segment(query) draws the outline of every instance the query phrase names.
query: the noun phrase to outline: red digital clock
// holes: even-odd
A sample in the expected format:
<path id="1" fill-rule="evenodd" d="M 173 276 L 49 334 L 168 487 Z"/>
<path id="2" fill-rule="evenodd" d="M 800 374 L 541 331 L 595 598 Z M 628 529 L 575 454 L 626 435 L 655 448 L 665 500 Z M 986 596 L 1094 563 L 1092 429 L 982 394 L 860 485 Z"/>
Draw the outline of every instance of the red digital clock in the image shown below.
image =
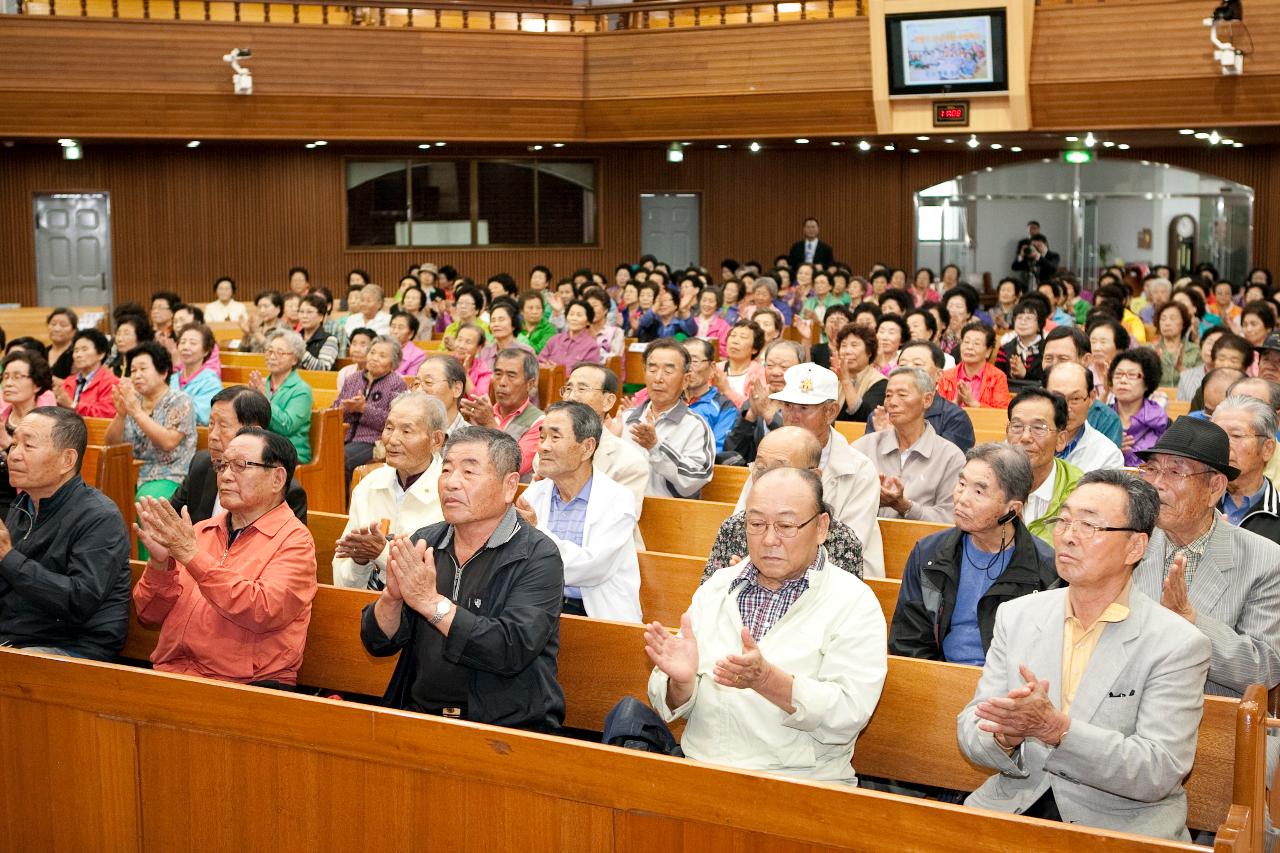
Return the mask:
<path id="1" fill-rule="evenodd" d="M 934 101 L 933 106 L 933 123 L 935 127 L 948 126 L 967 126 L 969 122 L 969 101 Z"/>

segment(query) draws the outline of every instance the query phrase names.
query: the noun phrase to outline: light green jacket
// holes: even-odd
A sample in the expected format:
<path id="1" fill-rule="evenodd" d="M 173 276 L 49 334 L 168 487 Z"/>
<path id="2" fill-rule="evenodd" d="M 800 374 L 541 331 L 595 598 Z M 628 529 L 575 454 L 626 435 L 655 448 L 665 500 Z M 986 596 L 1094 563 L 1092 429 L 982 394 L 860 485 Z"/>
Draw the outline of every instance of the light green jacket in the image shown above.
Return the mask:
<path id="1" fill-rule="evenodd" d="M 1075 488 L 1083 474 L 1081 469 L 1059 458 L 1054 457 L 1055 479 L 1050 504 L 1044 516 L 1030 522 L 1027 526 L 1030 532 L 1050 545 L 1053 546 L 1053 526 L 1046 521 L 1058 516 L 1063 505 Z"/>

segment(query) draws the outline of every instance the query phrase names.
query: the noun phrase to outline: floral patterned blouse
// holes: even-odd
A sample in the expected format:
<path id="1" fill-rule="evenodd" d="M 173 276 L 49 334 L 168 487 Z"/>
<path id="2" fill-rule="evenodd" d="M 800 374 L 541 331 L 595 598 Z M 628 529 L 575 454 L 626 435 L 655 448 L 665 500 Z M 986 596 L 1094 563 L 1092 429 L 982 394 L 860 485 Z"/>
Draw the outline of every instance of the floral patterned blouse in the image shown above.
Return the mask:
<path id="1" fill-rule="evenodd" d="M 138 478 L 139 484 L 157 480 L 169 480 L 180 484 L 187 474 L 195 451 L 197 432 L 195 411 L 191 398 L 181 392 L 170 389 L 155 405 L 151 413 L 152 418 L 166 428 L 178 430 L 182 435 L 182 440 L 172 451 L 162 452 L 141 429 L 132 417 L 125 416 L 125 440 L 132 445 L 134 458 L 143 461 Z"/>

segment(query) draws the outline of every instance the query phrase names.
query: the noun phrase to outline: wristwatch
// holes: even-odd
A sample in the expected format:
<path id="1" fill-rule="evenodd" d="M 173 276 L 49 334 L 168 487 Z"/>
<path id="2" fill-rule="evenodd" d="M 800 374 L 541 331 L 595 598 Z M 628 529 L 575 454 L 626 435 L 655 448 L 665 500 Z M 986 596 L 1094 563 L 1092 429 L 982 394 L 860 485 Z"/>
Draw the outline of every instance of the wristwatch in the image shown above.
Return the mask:
<path id="1" fill-rule="evenodd" d="M 452 601 L 447 598 L 442 597 L 435 607 L 434 614 L 428 619 L 428 623 L 433 626 L 437 625 L 441 621 L 448 615 L 453 605 Z"/>

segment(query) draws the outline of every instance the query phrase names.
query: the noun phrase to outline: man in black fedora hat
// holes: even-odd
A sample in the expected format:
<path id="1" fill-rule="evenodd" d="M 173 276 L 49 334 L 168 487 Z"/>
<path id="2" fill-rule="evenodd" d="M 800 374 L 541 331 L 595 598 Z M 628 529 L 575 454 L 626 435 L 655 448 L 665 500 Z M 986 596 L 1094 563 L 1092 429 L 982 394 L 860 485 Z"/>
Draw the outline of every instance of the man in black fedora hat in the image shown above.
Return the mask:
<path id="1" fill-rule="evenodd" d="M 1159 516 L 1144 557 L 1133 574 L 1136 588 L 1190 621 L 1211 641 L 1212 653 L 1206 688 L 1208 694 L 1238 697 L 1250 683 L 1261 682 L 1269 689 L 1280 681 L 1280 545 L 1229 523 L 1217 509 L 1229 482 L 1238 478 L 1240 471 L 1230 463 L 1230 440 L 1223 428 L 1211 422 L 1183 416 L 1175 421 L 1152 448 L 1142 452 L 1141 477 L 1157 489 L 1160 499 Z"/>

